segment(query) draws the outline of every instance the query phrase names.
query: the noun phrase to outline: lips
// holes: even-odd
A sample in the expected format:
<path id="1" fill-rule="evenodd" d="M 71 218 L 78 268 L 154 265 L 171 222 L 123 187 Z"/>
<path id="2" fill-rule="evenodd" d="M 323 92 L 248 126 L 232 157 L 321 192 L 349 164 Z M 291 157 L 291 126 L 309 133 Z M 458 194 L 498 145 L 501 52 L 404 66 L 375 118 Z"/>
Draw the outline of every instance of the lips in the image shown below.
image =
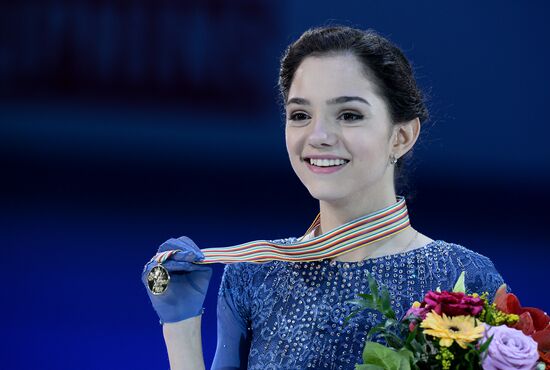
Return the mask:
<path id="1" fill-rule="evenodd" d="M 303 160 L 304 160 L 308 161 L 310 159 L 321 159 L 334 160 L 339 159 L 348 161 L 350 160 L 344 157 L 340 157 L 335 155 L 326 154 L 322 155 L 315 155 L 311 154 L 313 155 L 306 155 L 300 158 Z"/>

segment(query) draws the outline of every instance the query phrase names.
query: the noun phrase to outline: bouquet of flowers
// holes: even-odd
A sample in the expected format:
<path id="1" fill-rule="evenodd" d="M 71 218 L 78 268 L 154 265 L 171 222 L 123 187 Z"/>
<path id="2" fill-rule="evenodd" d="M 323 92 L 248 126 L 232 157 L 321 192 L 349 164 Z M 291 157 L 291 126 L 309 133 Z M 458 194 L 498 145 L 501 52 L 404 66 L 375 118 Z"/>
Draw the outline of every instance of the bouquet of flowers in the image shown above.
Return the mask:
<path id="1" fill-rule="evenodd" d="M 359 294 L 359 298 L 348 302 L 358 306 L 346 319 L 345 322 L 364 309 L 374 309 L 384 315 L 386 320 L 375 326 L 369 331 L 363 353 L 363 364 L 356 364 L 356 370 L 462 369 L 525 369 L 550 370 L 550 317 L 540 309 L 521 306 L 516 296 L 506 292 L 506 285 L 502 285 L 498 290 L 492 303 L 487 302 L 488 293 L 478 294 L 466 294 L 463 271 L 451 292 L 437 290 L 428 292 L 422 302 L 415 302 L 402 319 L 398 319 L 391 307 L 389 293 L 386 288 L 380 288 L 372 276 L 368 277 L 370 290 L 370 294 Z M 385 346 L 372 339 L 381 339 Z"/>

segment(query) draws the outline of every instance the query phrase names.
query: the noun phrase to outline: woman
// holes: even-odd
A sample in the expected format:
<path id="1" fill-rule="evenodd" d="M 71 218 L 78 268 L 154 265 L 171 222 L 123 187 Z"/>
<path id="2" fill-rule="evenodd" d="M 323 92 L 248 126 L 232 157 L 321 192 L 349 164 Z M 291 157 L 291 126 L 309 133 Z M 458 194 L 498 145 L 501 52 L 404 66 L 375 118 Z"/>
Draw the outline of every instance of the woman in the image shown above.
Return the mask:
<path id="1" fill-rule="evenodd" d="M 438 288 L 450 290 L 462 270 L 466 272 L 466 286 L 473 291 L 494 293 L 503 281 L 489 259 L 459 245 L 431 238 L 417 231 L 407 221 L 403 197 L 395 194 L 395 185 L 404 159 L 413 147 L 428 114 L 409 63 L 399 49 L 377 33 L 344 27 L 323 27 L 307 31 L 289 47 L 281 61 L 279 84 L 286 113 L 286 144 L 292 167 L 312 196 L 319 200 L 320 217 L 300 239 L 294 237 L 273 241 L 280 250 L 288 252 L 283 246 L 317 245 L 335 230 L 340 237 L 349 225 L 358 225 L 357 220 L 367 220 L 372 227 L 377 217 L 401 210 L 400 221 L 391 232 L 381 232 L 347 249 L 324 251 L 323 258 L 304 252 L 302 261 L 276 257 L 252 261 L 265 263 L 231 263 L 226 265 L 219 292 L 218 308 L 218 342 L 212 369 L 353 369 L 355 363 L 360 363 L 366 332 L 382 318 L 376 312 L 364 311 L 344 326 L 343 320 L 353 308 L 347 301 L 368 290 L 365 273 L 370 273 L 391 292 L 393 309 L 402 316 L 414 300 L 421 301 L 426 291 Z M 172 275 L 168 290 L 162 295 L 148 294 L 163 323 L 163 330 L 172 369 L 198 369 L 204 367 L 200 337 L 200 314 L 212 269 L 202 264 L 208 251 L 202 251 L 187 237 L 169 240 L 160 247 L 158 255 L 168 256 L 163 265 Z M 143 281 L 147 285 L 146 276 L 157 263 L 154 259 L 144 267 Z M 348 245 L 342 238 L 336 247 Z"/>

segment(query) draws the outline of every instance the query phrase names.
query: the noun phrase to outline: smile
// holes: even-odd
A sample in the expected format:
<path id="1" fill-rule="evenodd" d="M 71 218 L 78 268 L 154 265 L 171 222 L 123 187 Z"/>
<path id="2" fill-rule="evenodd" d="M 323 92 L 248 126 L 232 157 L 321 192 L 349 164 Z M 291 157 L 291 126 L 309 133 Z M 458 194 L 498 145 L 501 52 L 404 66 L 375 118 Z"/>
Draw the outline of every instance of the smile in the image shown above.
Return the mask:
<path id="1" fill-rule="evenodd" d="M 349 160 L 341 159 L 305 159 L 304 161 L 309 169 L 311 171 L 318 174 L 327 174 L 336 172 L 340 170 L 346 166 Z"/>

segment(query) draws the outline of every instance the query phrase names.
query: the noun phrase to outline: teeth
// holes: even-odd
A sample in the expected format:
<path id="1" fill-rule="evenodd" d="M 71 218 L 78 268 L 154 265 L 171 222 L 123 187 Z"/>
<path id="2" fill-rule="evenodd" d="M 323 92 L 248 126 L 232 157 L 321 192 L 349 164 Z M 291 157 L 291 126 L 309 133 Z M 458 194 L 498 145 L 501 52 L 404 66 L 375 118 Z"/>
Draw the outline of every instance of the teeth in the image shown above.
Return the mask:
<path id="1" fill-rule="evenodd" d="M 310 164 L 321 167 L 323 167 L 341 165 L 347 163 L 347 161 L 342 159 L 313 159 L 309 158 Z"/>

